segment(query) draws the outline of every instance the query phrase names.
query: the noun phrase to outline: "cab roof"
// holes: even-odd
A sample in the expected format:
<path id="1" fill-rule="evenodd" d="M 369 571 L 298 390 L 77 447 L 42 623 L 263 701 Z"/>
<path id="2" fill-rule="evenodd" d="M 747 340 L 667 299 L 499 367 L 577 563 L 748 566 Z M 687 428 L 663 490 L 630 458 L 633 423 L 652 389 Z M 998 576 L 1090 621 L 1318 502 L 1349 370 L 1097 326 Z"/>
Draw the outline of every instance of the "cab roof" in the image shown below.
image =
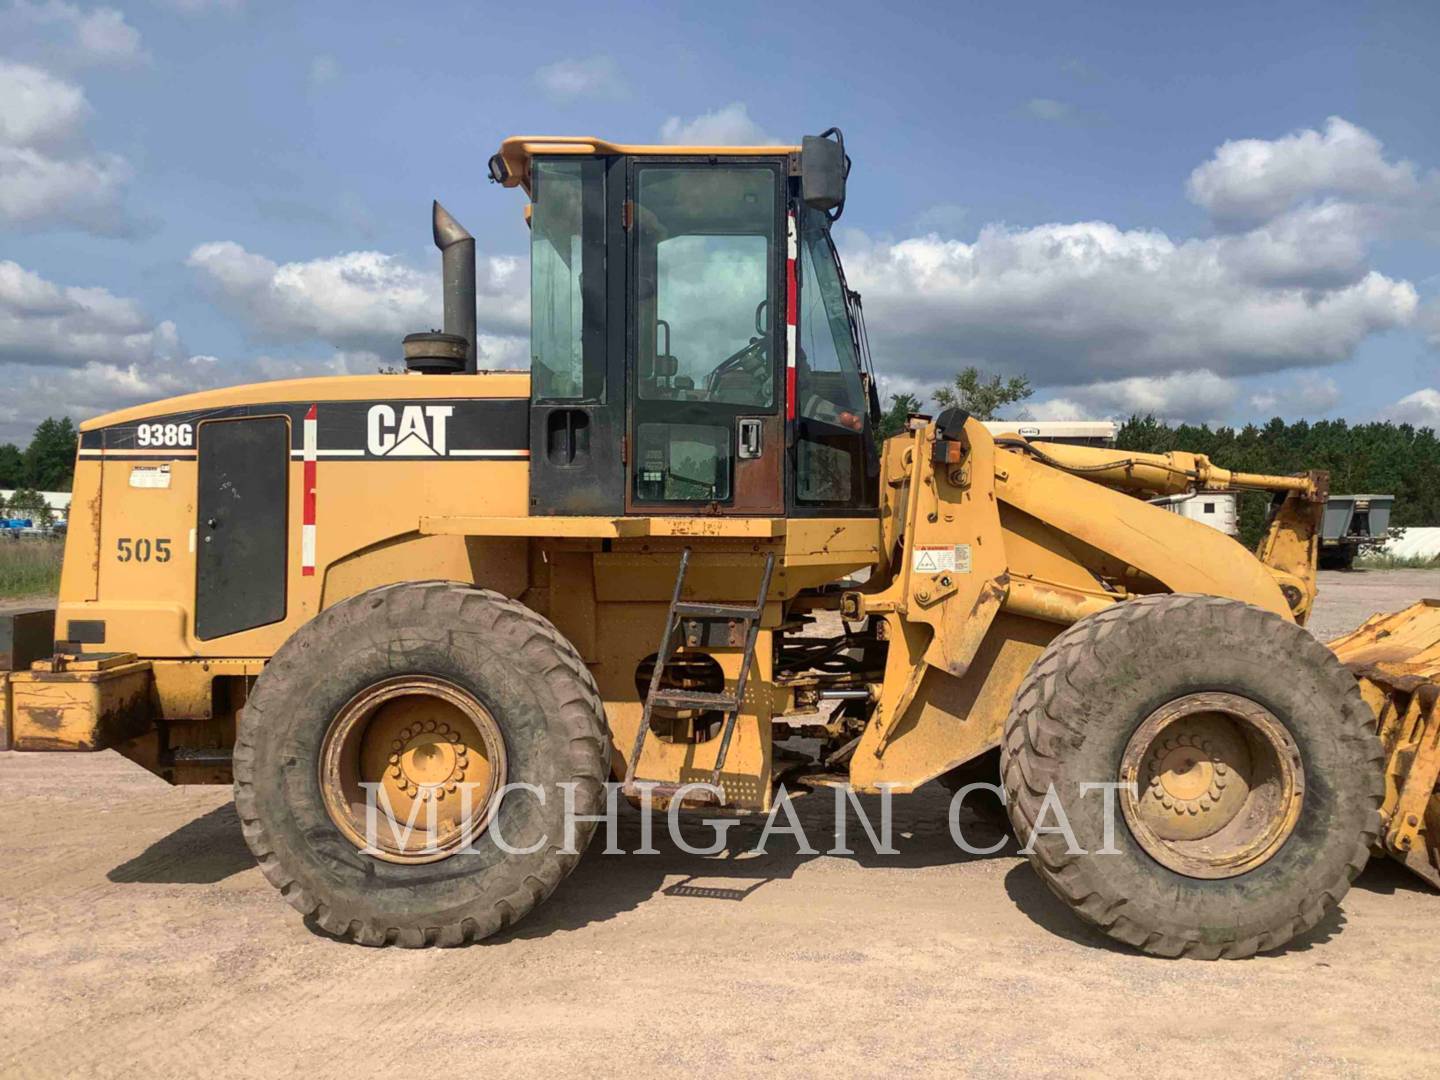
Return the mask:
<path id="1" fill-rule="evenodd" d="M 531 161 L 537 155 L 569 155 L 584 156 L 617 155 L 652 156 L 774 156 L 798 153 L 801 147 L 792 145 L 733 146 L 696 146 L 619 144 L 588 136 L 513 136 L 504 140 L 499 151 L 491 159 L 491 177 L 507 187 L 521 187 L 529 194 Z"/>

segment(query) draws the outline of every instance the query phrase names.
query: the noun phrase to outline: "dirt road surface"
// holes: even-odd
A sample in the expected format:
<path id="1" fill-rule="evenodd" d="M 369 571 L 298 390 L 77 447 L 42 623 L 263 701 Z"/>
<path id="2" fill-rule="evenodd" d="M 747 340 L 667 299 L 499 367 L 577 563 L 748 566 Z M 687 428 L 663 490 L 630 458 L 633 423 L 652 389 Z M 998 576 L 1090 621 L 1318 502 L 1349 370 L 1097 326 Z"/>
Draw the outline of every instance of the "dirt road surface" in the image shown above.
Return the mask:
<path id="1" fill-rule="evenodd" d="M 1422 1075 L 1440 1073 L 1432 1020 L 1440 999 L 1440 899 L 1388 861 L 1374 861 L 1337 911 L 1287 951 L 1236 963 L 1150 960 L 1116 947 L 1076 922 L 1014 853 L 965 857 L 948 838 L 945 793 L 933 787 L 895 802 L 896 857 L 874 855 L 851 821 L 852 855 L 804 855 L 779 842 L 765 856 L 687 857 L 657 833 L 658 856 L 602 855 L 599 841 L 551 900 L 508 935 L 464 950 L 376 951 L 336 942 L 307 927 L 259 875 L 240 837 L 228 789 L 171 788 L 111 753 L 79 756 L 0 754 L 0 1075 L 414 1077 L 460 1074 L 567 1077 L 593 1075 L 864 1075 L 953 1071 L 991 1076 L 1094 1076 L 1157 1070 L 1189 1076 Z M 1317 624 L 1323 638 L 1425 595 L 1440 596 L 1440 572 L 1325 574 Z M 834 814 L 829 794 L 796 801 L 816 847 L 832 847 Z M 742 823 L 731 836 L 731 853 L 751 847 L 761 824 Z M 639 847 L 637 818 L 624 818 L 618 840 L 625 849 Z M 995 836 L 965 817 L 966 831 L 977 844 Z M 697 825 L 686 832 L 698 844 L 711 834 Z"/>

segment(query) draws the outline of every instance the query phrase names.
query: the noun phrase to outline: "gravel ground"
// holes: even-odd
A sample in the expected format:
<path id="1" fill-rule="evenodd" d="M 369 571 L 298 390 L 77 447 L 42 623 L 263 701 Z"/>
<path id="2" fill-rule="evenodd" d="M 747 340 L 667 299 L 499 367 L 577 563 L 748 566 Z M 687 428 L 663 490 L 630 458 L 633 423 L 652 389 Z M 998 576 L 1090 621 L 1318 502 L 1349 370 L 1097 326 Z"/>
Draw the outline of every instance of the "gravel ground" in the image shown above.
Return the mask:
<path id="1" fill-rule="evenodd" d="M 510 935 L 462 951 L 374 951 L 335 942 L 308 928 L 263 880 L 242 842 L 227 789 L 172 788 L 111 753 L 79 756 L 0 754 L 0 1076 L 409 1076 L 461 1069 L 526 1076 L 654 1073 L 861 1075 L 961 1070 L 998 1076 L 1109 1076 L 1150 1066 L 1183 1075 L 1436 1075 L 1440 1056 L 1425 1021 L 1440 1003 L 1440 899 L 1390 862 L 1373 862 L 1341 906 L 1308 935 L 1281 953 L 1233 963 L 1169 962 L 1135 955 L 1082 928 L 1014 853 L 967 858 L 946 835 L 944 794 L 932 788 L 895 802 L 896 856 L 854 855 L 806 855 L 772 844 L 767 856 L 688 857 L 657 836 L 658 856 L 604 856 L 597 845 L 552 899 Z M 1329 638 L 1374 613 L 1440 594 L 1440 572 L 1325 573 L 1316 631 Z M 796 802 L 811 836 L 828 836 L 834 819 L 828 794 Z M 729 847 L 740 853 L 758 833 L 759 823 L 741 824 Z M 639 847 L 636 819 L 624 819 L 619 844 Z M 1422 1018 L 1420 1028 L 1394 1021 L 1396 1008 Z"/>
<path id="2" fill-rule="evenodd" d="M 1354 628 L 1373 614 L 1398 610 L 1421 598 L 1440 598 L 1440 570 L 1322 571 L 1318 574 L 1320 595 L 1309 628 L 1323 641 L 1328 641 Z"/>

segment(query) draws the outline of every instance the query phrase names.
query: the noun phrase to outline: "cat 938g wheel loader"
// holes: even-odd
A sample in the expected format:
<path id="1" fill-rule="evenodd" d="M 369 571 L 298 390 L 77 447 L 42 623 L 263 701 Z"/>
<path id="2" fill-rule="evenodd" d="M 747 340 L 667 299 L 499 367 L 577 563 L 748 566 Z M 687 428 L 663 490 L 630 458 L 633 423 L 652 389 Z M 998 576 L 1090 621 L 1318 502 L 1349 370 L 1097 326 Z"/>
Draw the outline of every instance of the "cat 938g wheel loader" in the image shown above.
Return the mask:
<path id="1" fill-rule="evenodd" d="M 245 838 L 269 881 L 324 929 L 369 944 L 461 944 L 520 920 L 572 870 L 611 791 L 642 805 L 734 813 L 769 811 L 778 790 L 848 783 L 860 792 L 908 792 L 933 779 L 988 778 L 1039 875 L 1076 914 L 1115 938 L 1157 955 L 1242 956 L 1283 945 L 1338 901 L 1373 850 L 1387 852 L 1437 883 L 1440 608 L 1424 605 L 1374 620 L 1331 649 L 1307 633 L 1326 477 L 1234 474 L 1192 453 L 1142 454 L 996 434 L 955 408 L 883 442 L 858 295 L 847 287 L 830 231 L 843 209 L 849 159 L 836 129 L 792 147 L 628 147 L 590 138 L 512 137 L 489 162 L 490 179 L 530 199 L 531 373 L 477 372 L 474 239 L 437 204 L 433 224 L 444 267 L 444 332 L 411 334 L 403 344 L 409 374 L 301 379 L 203 392 L 103 416 L 83 424 L 55 631 L 5 676 L 7 733 L 18 751 L 115 750 L 174 783 L 232 783 Z M 1269 530 L 1254 555 L 1220 532 L 1150 505 L 1144 497 L 1199 490 L 1270 492 Z"/>

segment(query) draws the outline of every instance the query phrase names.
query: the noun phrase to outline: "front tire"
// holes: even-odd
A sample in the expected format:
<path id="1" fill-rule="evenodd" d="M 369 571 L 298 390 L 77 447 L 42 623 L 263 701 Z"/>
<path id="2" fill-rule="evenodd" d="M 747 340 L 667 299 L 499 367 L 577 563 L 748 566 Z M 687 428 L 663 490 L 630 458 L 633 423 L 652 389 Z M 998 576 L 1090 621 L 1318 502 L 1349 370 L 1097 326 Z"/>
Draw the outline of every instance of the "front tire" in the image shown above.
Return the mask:
<path id="1" fill-rule="evenodd" d="M 1056 637 L 1023 681 L 1005 728 L 1003 776 L 1011 819 L 1022 843 L 1033 837 L 1030 861 L 1050 889 L 1082 918 L 1117 939 L 1152 955 L 1240 958 L 1279 947 L 1314 924 L 1339 901 L 1364 865 L 1378 832 L 1383 785 L 1381 746 L 1355 681 L 1329 650 L 1296 624 L 1245 603 L 1201 595 L 1164 595 L 1135 599 L 1081 620 Z M 1135 782 L 1133 798 L 1116 789 L 1109 816 L 1113 853 L 1104 853 L 1107 814 L 1102 790 L 1081 793 L 1081 784 Z M 1056 801 L 1073 829 L 1074 847 L 1062 832 L 1034 833 L 1037 822 L 1054 827 Z"/>
<path id="2" fill-rule="evenodd" d="M 289 903 L 330 933 L 369 945 L 457 945 L 482 939 L 521 919 L 552 892 L 577 863 L 596 823 L 577 823 L 573 850 L 566 852 L 564 783 L 573 783 L 576 814 L 595 815 L 604 804 L 610 742 L 598 689 L 580 657 L 548 621 L 516 601 L 462 584 L 429 581 L 382 587 L 333 605 L 295 633 L 265 666 L 241 714 L 234 757 L 235 799 L 245 838 L 265 875 Z M 534 784 L 544 795 L 515 791 L 501 801 L 474 807 L 463 840 L 426 857 L 402 846 L 366 855 L 345 807 L 368 768 L 388 778 L 395 744 L 405 761 L 396 767 L 394 798 L 456 800 L 454 779 L 478 778 L 493 791 L 502 782 Z M 512 849 L 536 848 L 525 854 L 508 853 L 497 843 L 497 831 Z M 372 727 L 380 741 L 363 741 Z"/>

